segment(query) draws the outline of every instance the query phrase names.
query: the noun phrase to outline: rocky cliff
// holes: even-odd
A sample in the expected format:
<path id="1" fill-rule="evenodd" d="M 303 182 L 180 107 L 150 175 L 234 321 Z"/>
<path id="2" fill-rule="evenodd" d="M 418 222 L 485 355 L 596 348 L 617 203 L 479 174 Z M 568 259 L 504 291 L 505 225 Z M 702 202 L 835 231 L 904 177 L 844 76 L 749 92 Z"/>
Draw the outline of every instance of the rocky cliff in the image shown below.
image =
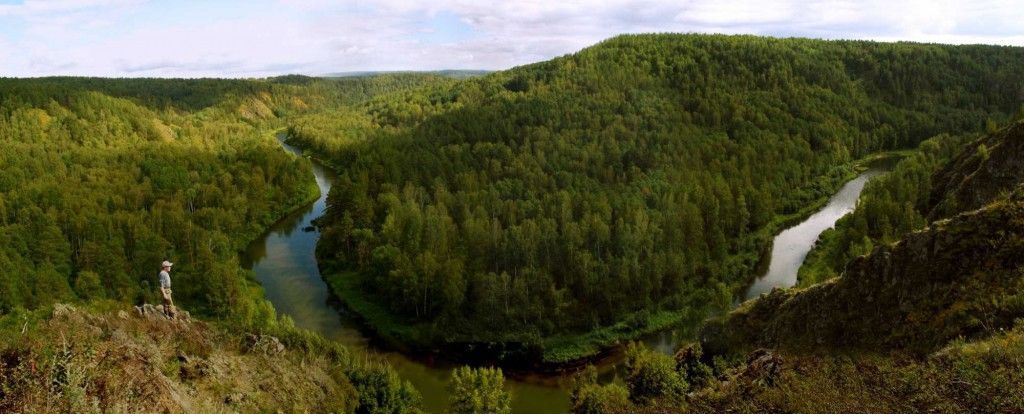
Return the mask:
<path id="1" fill-rule="evenodd" d="M 988 135 L 969 145 L 956 157 L 932 177 L 934 185 L 930 197 L 931 210 L 928 216 L 934 220 L 950 216 L 957 213 L 976 209 L 1011 191 L 1024 180 L 1024 121 L 1019 121 L 997 132 Z"/>
<path id="2" fill-rule="evenodd" d="M 1015 318 L 1024 316 L 1024 195 L 1024 190 L 978 210 L 940 221 L 891 245 L 878 247 L 871 254 L 856 259 L 848 265 L 842 277 L 806 289 L 776 290 L 758 299 L 744 304 L 721 320 L 709 323 L 701 334 L 706 348 L 723 351 L 741 346 L 808 348 L 908 349 L 925 351 L 934 349 L 957 337 L 977 337 L 1011 327 Z"/>

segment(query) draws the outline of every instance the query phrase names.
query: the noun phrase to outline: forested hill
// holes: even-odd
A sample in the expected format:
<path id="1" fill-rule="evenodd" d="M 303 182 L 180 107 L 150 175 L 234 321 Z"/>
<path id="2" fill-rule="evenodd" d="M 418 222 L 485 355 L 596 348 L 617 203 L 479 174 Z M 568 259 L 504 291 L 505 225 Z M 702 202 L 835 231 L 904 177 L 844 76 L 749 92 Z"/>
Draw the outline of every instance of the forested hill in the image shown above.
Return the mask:
<path id="1" fill-rule="evenodd" d="M 217 106 L 227 109 L 240 101 L 259 98 L 274 115 L 290 115 L 314 109 L 357 103 L 380 94 L 441 82 L 444 76 L 427 73 L 398 73 L 393 74 L 352 78 L 323 79 L 299 75 L 289 75 L 263 79 L 216 79 L 126 78 L 122 79 L 79 77 L 52 77 L 23 79 L 0 78 L 1 98 L 7 107 L 18 105 L 42 105 L 52 100 L 60 103 L 79 93 L 92 92 L 128 100 L 154 110 L 174 109 L 186 113 Z"/>
<path id="2" fill-rule="evenodd" d="M 308 161 L 285 152 L 272 135 L 284 125 L 283 119 L 325 106 L 359 103 L 375 94 L 436 81 L 436 77 L 399 75 L 358 79 L 324 80 L 296 77 L 255 80 L 96 79 L 85 78 L 0 79 L 0 411 L 89 412 L 128 410 L 267 411 L 282 407 L 303 411 L 374 411 L 415 412 L 419 395 L 387 365 L 295 327 L 288 319 L 279 319 L 251 274 L 240 266 L 238 252 L 278 219 L 317 198 L 317 191 Z M 175 304 L 206 322 L 184 324 L 153 314 L 140 319 L 123 312 L 132 305 L 159 303 L 157 273 L 162 260 L 176 262 L 172 274 Z M 259 344 L 281 345 L 288 349 L 265 356 Z M 72 311 L 56 302 L 74 302 L 82 311 Z M 275 375 L 265 376 L 268 363 Z"/>
<path id="3" fill-rule="evenodd" d="M 560 360 L 595 351 L 595 347 L 686 317 L 700 318 L 709 307 L 728 308 L 734 292 L 750 278 L 759 255 L 783 218 L 821 199 L 853 173 L 851 161 L 876 151 L 910 147 L 937 133 L 981 130 L 989 117 L 999 120 L 1019 110 L 1024 96 L 1024 48 L 783 39 L 736 35 L 622 35 L 568 56 L 471 79 L 378 97 L 357 107 L 292 122 L 293 140 L 318 151 L 340 169 L 339 183 L 333 188 L 319 255 L 339 276 L 331 277 L 343 297 L 372 293 L 388 306 L 362 309 L 382 331 L 425 341 L 511 340 L 543 346 L 548 359 Z M 594 334 L 581 341 L 558 336 L 569 332 Z M 418 325 L 412 332 L 396 326 Z"/>

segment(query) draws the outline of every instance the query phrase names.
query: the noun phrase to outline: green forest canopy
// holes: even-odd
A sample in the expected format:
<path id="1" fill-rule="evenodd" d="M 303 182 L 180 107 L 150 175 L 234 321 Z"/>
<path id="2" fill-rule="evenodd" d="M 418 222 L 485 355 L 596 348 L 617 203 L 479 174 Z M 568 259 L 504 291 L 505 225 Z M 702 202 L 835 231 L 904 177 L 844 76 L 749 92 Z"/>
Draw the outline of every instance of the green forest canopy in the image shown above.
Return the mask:
<path id="1" fill-rule="evenodd" d="M 175 261 L 175 297 L 193 312 L 213 316 L 237 316 L 247 320 L 274 316 L 254 283 L 238 264 L 237 252 L 283 214 L 309 201 L 316 191 L 307 161 L 287 155 L 271 136 L 283 117 L 323 107 L 362 101 L 382 92 L 438 81 L 438 77 L 407 74 L 356 79 L 323 80 L 294 76 L 266 80 L 41 78 L 37 79 L 0 79 L 0 162 L 4 167 L 0 172 L 0 314 L 15 308 L 36 308 L 60 301 L 112 298 L 132 303 L 155 299 L 157 263 L 167 259 Z"/>
<path id="2" fill-rule="evenodd" d="M 341 274 L 359 278 L 358 294 L 372 293 L 387 305 L 387 311 L 434 341 L 491 340 L 539 342 L 541 338 L 611 326 L 641 329 L 657 311 L 730 306 L 733 292 L 747 282 L 781 215 L 791 214 L 826 195 L 852 173 L 850 162 L 871 152 L 912 147 L 937 133 L 981 130 L 988 117 L 1002 118 L 1020 108 L 1024 91 L 1024 48 L 780 39 L 739 35 L 623 35 L 565 57 L 472 79 L 436 84 L 372 98 L 361 104 L 291 119 L 291 140 L 319 153 L 341 172 L 330 199 L 318 256 Z"/>

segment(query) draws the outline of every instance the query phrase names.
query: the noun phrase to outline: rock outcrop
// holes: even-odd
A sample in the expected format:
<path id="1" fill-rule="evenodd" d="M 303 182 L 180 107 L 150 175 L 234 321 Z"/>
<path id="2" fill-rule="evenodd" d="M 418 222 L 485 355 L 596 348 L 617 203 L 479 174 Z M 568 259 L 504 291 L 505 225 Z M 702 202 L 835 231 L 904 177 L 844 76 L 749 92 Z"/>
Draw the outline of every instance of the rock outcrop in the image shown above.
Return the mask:
<path id="1" fill-rule="evenodd" d="M 958 213 L 978 209 L 1006 193 L 1011 192 L 1019 183 L 1024 182 L 1024 121 L 1020 121 L 1008 127 L 988 135 L 969 145 L 958 155 L 932 177 L 933 187 L 929 200 L 931 207 L 928 218 L 935 220 L 948 217 Z"/>
<path id="2" fill-rule="evenodd" d="M 151 320 L 159 320 L 161 319 L 177 321 L 187 323 L 191 322 L 191 317 L 189 312 L 177 308 L 173 316 L 169 316 L 165 314 L 161 305 L 146 304 L 135 307 L 137 316 Z"/>
<path id="3" fill-rule="evenodd" d="M 249 352 L 256 352 L 268 355 L 278 355 L 286 350 L 285 346 L 281 343 L 279 339 L 273 336 L 257 334 L 246 334 L 246 345 Z"/>

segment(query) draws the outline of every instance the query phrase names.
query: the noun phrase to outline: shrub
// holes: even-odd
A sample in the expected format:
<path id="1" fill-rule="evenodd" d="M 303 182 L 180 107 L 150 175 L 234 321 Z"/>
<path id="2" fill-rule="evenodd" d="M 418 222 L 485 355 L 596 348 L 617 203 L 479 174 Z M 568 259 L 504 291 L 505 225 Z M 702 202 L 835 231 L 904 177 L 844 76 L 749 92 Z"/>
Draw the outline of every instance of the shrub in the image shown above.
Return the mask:
<path id="1" fill-rule="evenodd" d="M 627 371 L 626 380 L 627 387 L 632 401 L 641 404 L 646 403 L 655 398 L 666 398 L 672 400 L 681 400 L 688 387 L 687 382 L 675 371 L 675 362 L 671 357 L 654 352 L 633 342 L 627 349 L 626 364 Z"/>

